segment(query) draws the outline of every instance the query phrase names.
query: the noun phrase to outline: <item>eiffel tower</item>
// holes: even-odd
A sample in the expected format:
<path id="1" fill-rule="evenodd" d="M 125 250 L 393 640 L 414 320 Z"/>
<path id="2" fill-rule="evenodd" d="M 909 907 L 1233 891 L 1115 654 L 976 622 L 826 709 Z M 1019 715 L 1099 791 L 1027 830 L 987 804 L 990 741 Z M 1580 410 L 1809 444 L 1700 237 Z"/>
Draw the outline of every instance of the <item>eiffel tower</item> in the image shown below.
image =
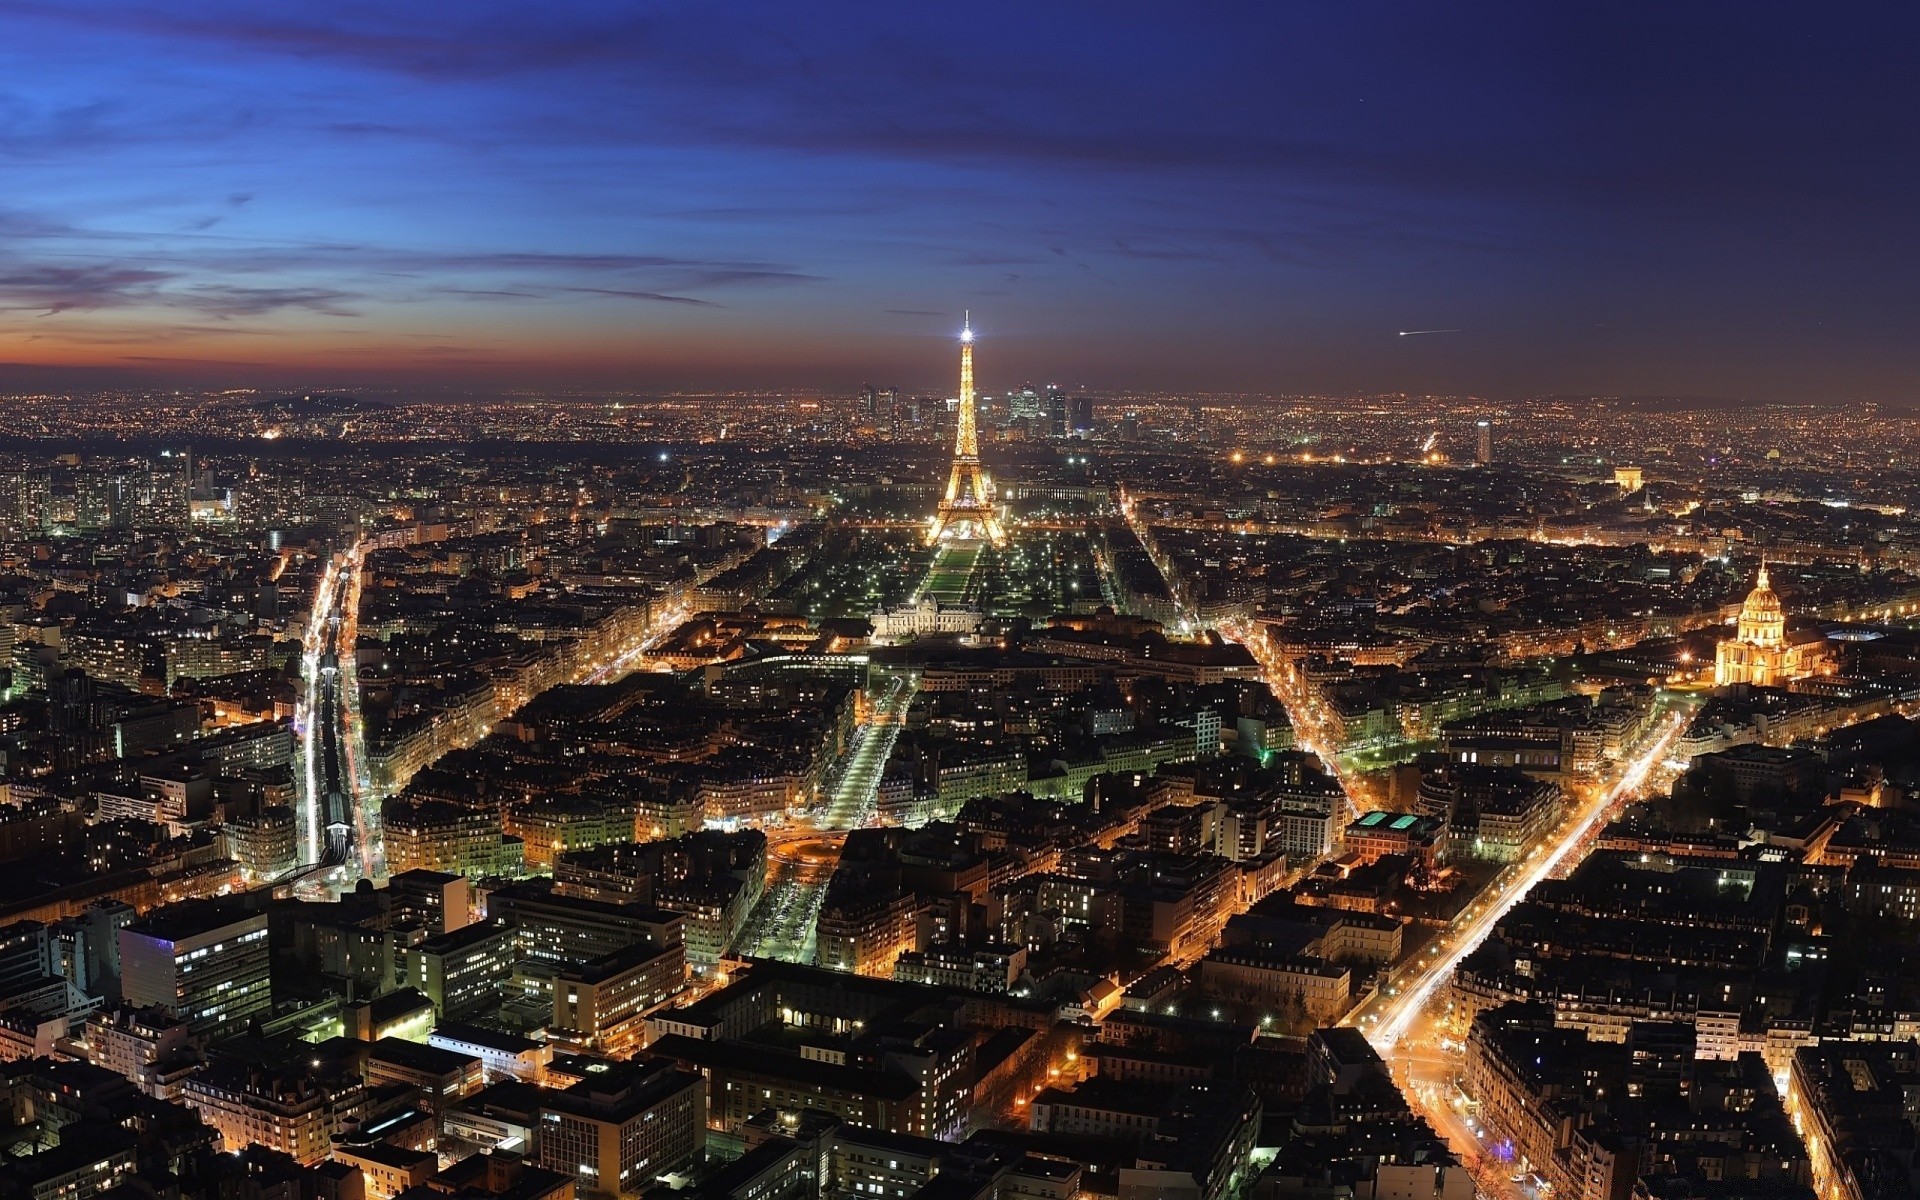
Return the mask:
<path id="1" fill-rule="evenodd" d="M 928 530 L 927 542 L 987 539 L 995 545 L 1003 544 L 1006 536 L 996 511 L 991 480 L 982 469 L 978 451 L 972 358 L 973 336 L 968 313 L 961 337 L 961 381 L 956 442 L 949 483 Z"/>

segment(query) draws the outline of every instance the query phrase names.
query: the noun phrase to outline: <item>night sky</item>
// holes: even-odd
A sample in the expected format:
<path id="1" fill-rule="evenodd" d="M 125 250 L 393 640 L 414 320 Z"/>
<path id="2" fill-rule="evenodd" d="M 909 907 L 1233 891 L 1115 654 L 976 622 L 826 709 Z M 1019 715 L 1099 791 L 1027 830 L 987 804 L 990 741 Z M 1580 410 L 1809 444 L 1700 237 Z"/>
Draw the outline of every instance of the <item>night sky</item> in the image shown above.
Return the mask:
<path id="1" fill-rule="evenodd" d="M 1263 3 L 535 3 L 0 3 L 0 386 L 122 382 L 684 387 L 946 385 L 961 308 L 973 308 L 985 387 L 1046 380 L 1093 387 L 1304 392 L 1636 393 L 1827 401 L 1920 399 L 1920 11 L 1910 4 Z"/>

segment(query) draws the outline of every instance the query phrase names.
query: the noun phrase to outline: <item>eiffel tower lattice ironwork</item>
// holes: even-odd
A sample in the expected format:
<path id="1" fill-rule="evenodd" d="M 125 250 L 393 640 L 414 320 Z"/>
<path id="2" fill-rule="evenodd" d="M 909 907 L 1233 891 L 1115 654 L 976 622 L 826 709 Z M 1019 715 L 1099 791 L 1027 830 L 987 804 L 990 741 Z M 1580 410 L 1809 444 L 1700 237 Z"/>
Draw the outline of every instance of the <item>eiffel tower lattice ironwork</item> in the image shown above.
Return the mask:
<path id="1" fill-rule="evenodd" d="M 961 387 L 958 408 L 955 450 L 947 488 L 928 530 L 927 541 L 985 539 L 999 546 L 1006 537 L 995 506 L 993 484 L 980 463 L 976 424 L 976 404 L 972 361 L 973 339 L 968 313 L 961 336 Z"/>

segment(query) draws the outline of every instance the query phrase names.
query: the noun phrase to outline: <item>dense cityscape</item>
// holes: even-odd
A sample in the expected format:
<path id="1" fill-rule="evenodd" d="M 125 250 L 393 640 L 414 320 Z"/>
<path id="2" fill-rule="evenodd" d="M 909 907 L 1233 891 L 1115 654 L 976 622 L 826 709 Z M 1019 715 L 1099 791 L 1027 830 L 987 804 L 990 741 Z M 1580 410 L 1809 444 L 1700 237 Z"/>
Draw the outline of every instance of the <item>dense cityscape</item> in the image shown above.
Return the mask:
<path id="1" fill-rule="evenodd" d="M 0 1200 L 1920 1200 L 1920 71 L 1920 6 L 1727 4 L 1142 3 L 573 0 L 277 5 L 250 0 L 0 0 L 0 1098 Z"/>
<path id="2" fill-rule="evenodd" d="M 1581 401 L 1098 395 L 1031 383 L 976 391 L 970 329 L 948 393 L 520 398 L 489 405 L 354 395 L 10 396 L 4 405 L 0 881 L 0 1045 L 16 1131 L 0 1180 L 23 1196 L 513 1197 L 1196 1197 L 1772 1197 L 1906 1194 L 1920 1066 L 1920 725 L 1920 481 L 1910 417 Z"/>

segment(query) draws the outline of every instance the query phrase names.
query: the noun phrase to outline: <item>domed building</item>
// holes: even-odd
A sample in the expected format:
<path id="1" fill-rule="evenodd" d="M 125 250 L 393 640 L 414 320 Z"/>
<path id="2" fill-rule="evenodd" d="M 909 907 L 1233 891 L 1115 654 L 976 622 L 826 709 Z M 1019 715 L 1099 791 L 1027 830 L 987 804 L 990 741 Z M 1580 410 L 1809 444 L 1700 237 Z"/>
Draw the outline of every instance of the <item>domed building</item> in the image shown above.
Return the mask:
<path id="1" fill-rule="evenodd" d="M 1748 594 L 1739 616 L 1735 637 L 1719 643 L 1716 652 L 1715 685 L 1750 684 L 1761 686 L 1782 686 L 1789 681 L 1817 673 L 1827 665 L 1826 640 L 1821 634 L 1788 634 L 1784 605 L 1770 586 L 1769 575 L 1764 562 L 1759 569 L 1755 588 Z"/>

